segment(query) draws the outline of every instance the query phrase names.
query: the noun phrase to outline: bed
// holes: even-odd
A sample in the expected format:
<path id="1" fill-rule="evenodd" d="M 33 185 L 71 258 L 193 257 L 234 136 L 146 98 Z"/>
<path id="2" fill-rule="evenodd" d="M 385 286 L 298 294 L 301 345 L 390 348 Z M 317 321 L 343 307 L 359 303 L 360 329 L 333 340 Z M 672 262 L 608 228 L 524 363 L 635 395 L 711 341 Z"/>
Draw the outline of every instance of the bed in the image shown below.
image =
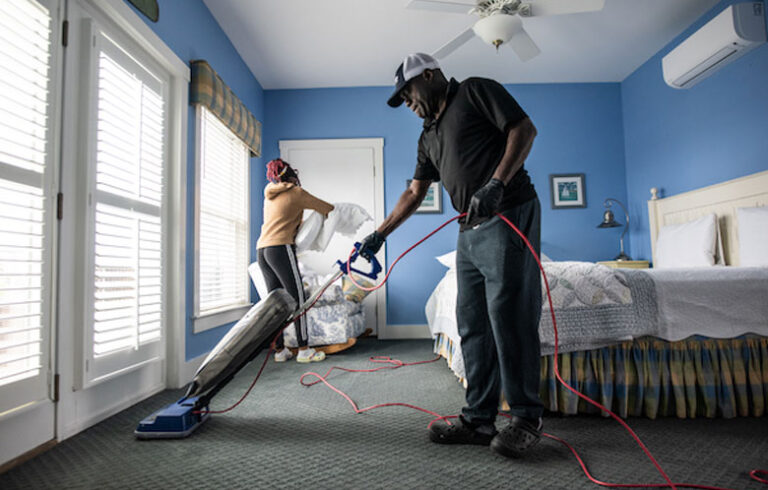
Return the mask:
<path id="1" fill-rule="evenodd" d="M 765 416 L 768 392 L 768 266 L 743 266 L 740 255 L 738 208 L 768 206 L 768 172 L 763 172 L 661 200 L 654 189 L 648 203 L 654 265 L 663 259 L 656 243 L 672 228 L 713 214 L 718 235 L 711 267 L 671 267 L 655 269 L 615 269 L 594 263 L 549 261 L 543 263 L 550 284 L 560 334 L 559 357 L 561 376 L 572 386 L 624 416 L 676 416 L 681 418 Z M 446 358 L 450 368 L 463 383 L 464 363 L 455 321 L 456 275 L 449 256 L 439 258 L 448 268 L 427 302 L 425 309 L 436 352 Z M 547 410 L 564 414 L 597 413 L 597 409 L 568 392 L 555 379 L 553 362 L 554 342 L 549 306 L 544 297 L 540 334 L 542 354 L 540 394 Z M 725 265 L 715 265 L 719 256 Z"/>

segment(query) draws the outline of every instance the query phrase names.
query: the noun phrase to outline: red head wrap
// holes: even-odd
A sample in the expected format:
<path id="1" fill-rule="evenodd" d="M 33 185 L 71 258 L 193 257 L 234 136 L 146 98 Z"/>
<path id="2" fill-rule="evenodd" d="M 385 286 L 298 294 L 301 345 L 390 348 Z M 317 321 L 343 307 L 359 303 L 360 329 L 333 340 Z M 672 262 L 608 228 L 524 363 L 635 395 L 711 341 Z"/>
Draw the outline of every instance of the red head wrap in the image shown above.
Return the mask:
<path id="1" fill-rule="evenodd" d="M 281 181 L 281 177 L 285 172 L 288 168 L 288 164 L 279 158 L 270 161 L 267 165 L 267 179 L 272 183 L 277 183 Z"/>

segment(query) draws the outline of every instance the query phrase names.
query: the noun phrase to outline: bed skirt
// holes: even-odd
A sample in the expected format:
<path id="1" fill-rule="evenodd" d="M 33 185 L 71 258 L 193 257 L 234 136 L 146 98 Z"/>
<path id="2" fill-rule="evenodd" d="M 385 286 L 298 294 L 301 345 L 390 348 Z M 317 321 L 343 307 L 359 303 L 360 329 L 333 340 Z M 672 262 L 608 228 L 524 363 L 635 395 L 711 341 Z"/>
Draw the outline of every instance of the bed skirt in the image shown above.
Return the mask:
<path id="1" fill-rule="evenodd" d="M 653 338 L 643 338 L 597 349 L 560 354 L 558 358 L 562 378 L 572 387 L 609 408 L 622 417 L 643 416 L 653 419 L 660 416 L 676 416 L 680 418 L 765 416 L 768 403 L 768 337 L 744 336 L 732 339 L 693 338 L 675 342 L 669 342 Z M 599 409 L 577 397 L 559 383 L 554 374 L 554 355 L 542 356 L 540 396 L 547 410 L 564 414 L 599 413 Z M 434 351 L 447 359 L 450 366 L 454 351 L 452 341 L 439 333 L 435 340 Z"/>

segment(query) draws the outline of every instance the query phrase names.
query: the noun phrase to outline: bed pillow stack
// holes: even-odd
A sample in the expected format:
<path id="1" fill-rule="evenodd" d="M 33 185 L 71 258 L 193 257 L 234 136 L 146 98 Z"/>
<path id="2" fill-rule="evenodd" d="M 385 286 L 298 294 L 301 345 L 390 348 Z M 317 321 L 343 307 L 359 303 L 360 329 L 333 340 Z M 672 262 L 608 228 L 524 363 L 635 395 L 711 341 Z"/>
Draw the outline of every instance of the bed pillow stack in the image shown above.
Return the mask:
<path id="1" fill-rule="evenodd" d="M 739 208 L 737 211 L 740 266 L 768 266 L 768 206 L 761 207 Z"/>
<path id="2" fill-rule="evenodd" d="M 435 257 L 441 264 L 450 269 L 456 268 L 456 252 L 455 250 L 445 254 Z"/>
<path id="3" fill-rule="evenodd" d="M 437 261 L 446 267 L 453 270 L 456 266 L 456 250 L 435 257 Z M 541 252 L 540 258 L 541 262 L 551 262 L 552 260 L 545 254 Z"/>
<path id="4" fill-rule="evenodd" d="M 713 213 L 686 223 L 664 226 L 659 233 L 656 244 L 656 261 L 653 267 L 660 268 L 708 267 L 715 265 L 717 232 L 717 216 Z"/>

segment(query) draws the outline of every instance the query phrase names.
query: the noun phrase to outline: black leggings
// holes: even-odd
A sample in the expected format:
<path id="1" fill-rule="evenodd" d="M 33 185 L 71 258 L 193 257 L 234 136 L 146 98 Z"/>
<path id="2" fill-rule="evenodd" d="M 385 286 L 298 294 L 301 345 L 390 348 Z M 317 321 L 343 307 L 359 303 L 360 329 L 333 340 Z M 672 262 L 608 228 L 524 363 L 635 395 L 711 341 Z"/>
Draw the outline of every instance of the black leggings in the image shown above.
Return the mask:
<path id="1" fill-rule="evenodd" d="M 257 260 L 269 292 L 279 288 L 285 289 L 297 302 L 297 308 L 305 302 L 304 292 L 294 245 L 278 245 L 257 249 Z M 303 316 L 294 322 L 298 347 L 306 347 L 308 343 L 307 317 Z M 281 334 L 275 342 L 277 349 L 282 349 L 285 345 Z"/>

